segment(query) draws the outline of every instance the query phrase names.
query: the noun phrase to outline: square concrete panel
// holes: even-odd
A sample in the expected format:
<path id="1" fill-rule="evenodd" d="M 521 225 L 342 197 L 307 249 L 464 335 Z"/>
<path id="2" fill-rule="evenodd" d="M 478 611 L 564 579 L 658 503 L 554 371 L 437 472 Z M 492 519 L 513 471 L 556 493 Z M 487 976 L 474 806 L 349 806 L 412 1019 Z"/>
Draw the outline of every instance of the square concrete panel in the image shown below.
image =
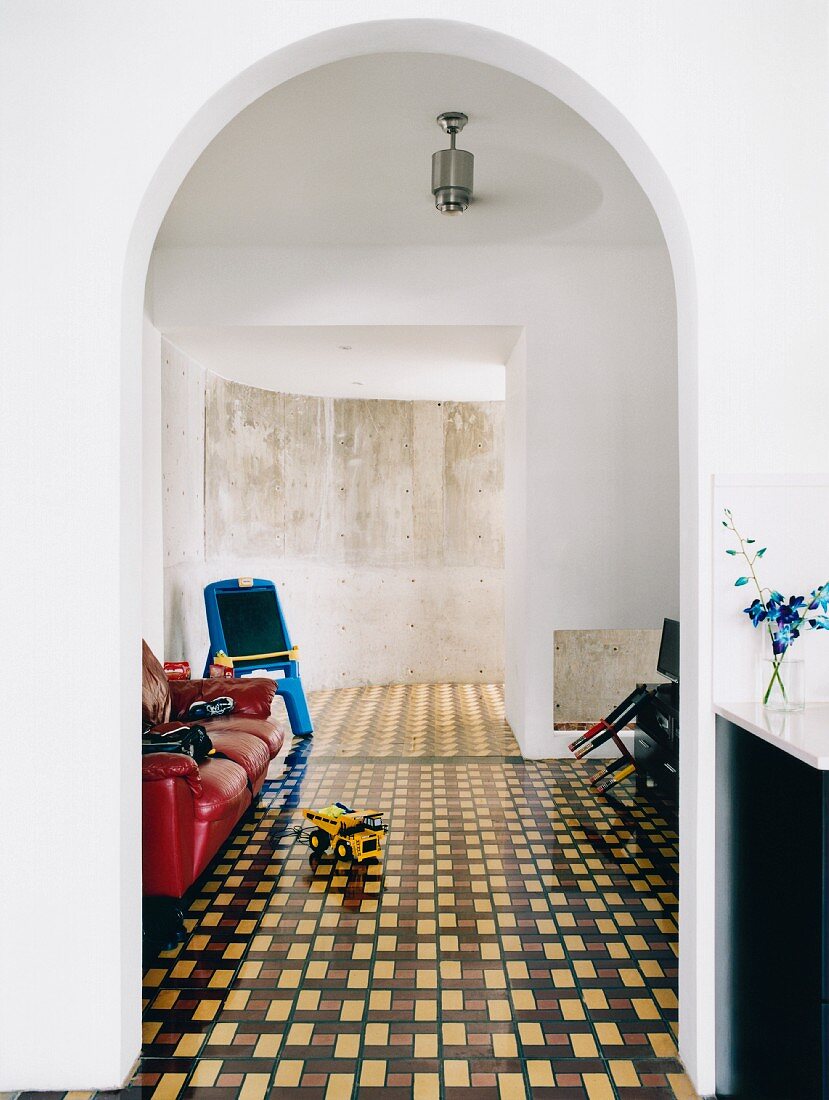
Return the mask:
<path id="1" fill-rule="evenodd" d="M 204 430 L 205 372 L 166 340 L 162 340 L 161 374 L 163 419 L 162 426 L 162 499 L 165 566 L 204 561 Z"/>
<path id="2" fill-rule="evenodd" d="M 502 568 L 504 551 L 503 484 L 504 442 L 504 407 L 502 403 L 450 403 L 443 403 L 444 425 L 444 544 L 446 565 L 476 564 Z"/>
<path id="3" fill-rule="evenodd" d="M 285 410 L 283 460 L 285 487 L 285 510 L 284 548 L 286 555 L 326 560 L 330 551 L 330 536 L 325 505 L 327 494 L 334 491 L 332 463 L 328 457 L 333 449 L 334 429 L 334 412 L 332 399 L 286 394 L 283 401 Z"/>
<path id="4" fill-rule="evenodd" d="M 395 401 L 362 401 L 338 399 L 334 401 L 334 430 L 333 453 L 327 457 L 333 471 L 333 483 L 329 486 L 327 509 L 329 541 L 334 557 L 349 563 L 361 562 L 382 565 L 411 565 L 414 559 L 413 518 L 413 422 L 412 403 Z"/>
<path id="5" fill-rule="evenodd" d="M 652 683 L 662 681 L 656 670 L 661 630 L 632 630 L 563 630 L 554 632 L 554 720 L 556 725 L 571 723 L 593 723 L 606 715 L 640 682 Z"/>
<path id="6" fill-rule="evenodd" d="M 283 457 L 285 399 L 283 395 L 230 382 L 211 375 L 206 388 L 205 441 L 206 552 L 209 559 L 228 554 L 268 553 L 278 557 L 283 552 L 285 527 Z"/>

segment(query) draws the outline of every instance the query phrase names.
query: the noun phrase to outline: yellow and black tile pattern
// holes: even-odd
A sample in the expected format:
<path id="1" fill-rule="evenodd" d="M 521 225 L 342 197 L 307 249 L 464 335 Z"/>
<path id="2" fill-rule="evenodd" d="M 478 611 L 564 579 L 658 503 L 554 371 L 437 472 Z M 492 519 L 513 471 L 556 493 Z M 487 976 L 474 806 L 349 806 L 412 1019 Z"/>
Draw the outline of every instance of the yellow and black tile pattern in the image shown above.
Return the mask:
<path id="1" fill-rule="evenodd" d="M 471 697 L 487 709 L 487 689 L 436 686 L 427 690 L 364 689 L 316 697 L 317 738 L 294 742 L 251 819 L 244 823 L 195 891 L 187 913 L 188 938 L 180 947 L 148 961 L 144 985 L 144 1051 L 129 1093 L 164 1100 L 191 1097 L 207 1100 L 337 1100 L 373 1096 L 404 1100 L 681 1100 L 695 1097 L 676 1053 L 677 839 L 671 808 L 639 799 L 628 782 L 617 800 L 597 800 L 587 786 L 590 766 L 570 761 L 523 761 L 512 752 L 475 754 L 482 718 L 467 733 L 459 716 L 444 757 L 434 716 L 451 707 L 457 717 Z M 358 807 L 382 807 L 391 825 L 382 863 L 351 866 L 327 856 L 315 864 L 293 832 L 301 805 L 322 806 L 336 799 Z M 362 701 L 386 731 L 382 753 L 361 710 Z M 406 719 L 425 699 L 431 730 L 415 729 Z M 350 752 L 352 735 L 363 745 L 359 754 Z M 400 723 L 396 741 L 388 731 L 396 719 Z"/>
<path id="2" fill-rule="evenodd" d="M 314 723 L 316 754 L 343 757 L 455 757 L 459 756 L 496 757 L 518 755 L 519 750 L 512 733 L 504 718 L 503 684 L 448 684 L 397 684 L 386 686 L 366 686 L 310 693 L 308 700 Z"/>

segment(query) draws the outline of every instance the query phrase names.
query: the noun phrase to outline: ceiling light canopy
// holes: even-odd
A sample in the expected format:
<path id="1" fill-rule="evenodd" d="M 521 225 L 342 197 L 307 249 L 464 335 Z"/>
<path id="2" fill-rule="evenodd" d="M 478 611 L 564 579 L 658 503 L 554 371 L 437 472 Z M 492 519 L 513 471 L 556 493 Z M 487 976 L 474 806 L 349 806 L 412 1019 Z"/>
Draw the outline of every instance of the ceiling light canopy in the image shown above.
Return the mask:
<path id="1" fill-rule="evenodd" d="M 470 152 L 456 148 L 456 136 L 464 127 L 468 121 L 467 115 L 461 112 L 445 112 L 437 117 L 437 123 L 450 138 L 450 147 L 434 153 L 432 159 L 432 189 L 437 210 L 444 214 L 453 216 L 462 214 L 467 208 L 472 197 L 473 179 L 473 156 Z"/>

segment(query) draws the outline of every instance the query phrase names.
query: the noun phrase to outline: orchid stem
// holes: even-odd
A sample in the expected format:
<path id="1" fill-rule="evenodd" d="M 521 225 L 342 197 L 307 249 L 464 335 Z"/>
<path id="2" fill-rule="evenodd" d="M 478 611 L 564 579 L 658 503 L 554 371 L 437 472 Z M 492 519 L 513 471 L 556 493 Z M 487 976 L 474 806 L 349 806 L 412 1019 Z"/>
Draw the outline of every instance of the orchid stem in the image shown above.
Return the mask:
<path id="1" fill-rule="evenodd" d="M 745 546 L 745 541 L 733 524 L 733 520 L 729 515 L 728 527 L 736 535 L 740 544 L 740 554 L 746 561 L 752 580 L 755 585 L 761 605 L 767 610 L 762 588 L 757 577 L 754 567 L 756 556 L 750 558 Z M 778 682 L 784 701 L 788 701 L 786 690 L 779 671 L 784 654 L 778 656 L 773 652 L 773 672 L 763 699 L 764 705 L 768 702 L 775 680 Z M 773 648 L 774 642 L 774 633 L 770 623 L 767 618 L 766 623 L 767 632 Z"/>

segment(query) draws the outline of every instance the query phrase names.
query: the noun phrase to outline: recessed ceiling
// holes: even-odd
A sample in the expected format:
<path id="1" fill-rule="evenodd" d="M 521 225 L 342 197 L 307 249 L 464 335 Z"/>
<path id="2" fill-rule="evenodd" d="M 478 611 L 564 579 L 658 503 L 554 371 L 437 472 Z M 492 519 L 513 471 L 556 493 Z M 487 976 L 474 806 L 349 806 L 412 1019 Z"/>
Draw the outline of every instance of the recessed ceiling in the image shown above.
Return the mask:
<path id="1" fill-rule="evenodd" d="M 357 57 L 312 70 L 272 90 L 236 117 L 205 150 L 179 189 L 161 229 L 158 246 L 250 246 L 534 243 L 661 243 L 662 237 L 653 209 L 621 158 L 582 118 L 544 90 L 502 70 L 465 59 L 437 54 L 380 54 Z M 430 154 L 447 143 L 434 118 L 444 110 L 464 110 L 470 119 L 457 144 L 475 155 L 475 198 L 464 216 L 450 219 L 436 212 L 430 192 Z"/>
<path id="2" fill-rule="evenodd" d="M 223 377 L 264 389 L 317 396 L 409 400 L 491 401 L 504 399 L 505 365 L 521 330 L 518 326 L 245 326 L 237 327 L 172 328 L 163 333 L 178 348 L 203 367 Z"/>

